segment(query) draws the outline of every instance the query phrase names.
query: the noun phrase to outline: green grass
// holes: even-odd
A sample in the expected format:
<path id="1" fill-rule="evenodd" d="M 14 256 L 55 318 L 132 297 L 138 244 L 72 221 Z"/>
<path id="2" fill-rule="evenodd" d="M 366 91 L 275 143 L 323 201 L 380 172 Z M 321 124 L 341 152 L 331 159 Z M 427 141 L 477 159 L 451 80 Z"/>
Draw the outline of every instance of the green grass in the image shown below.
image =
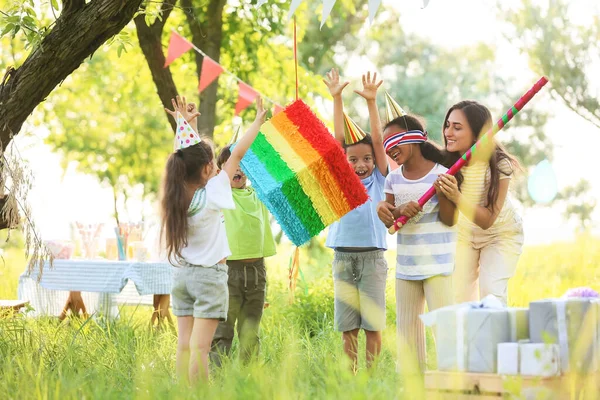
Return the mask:
<path id="1" fill-rule="evenodd" d="M 402 398 L 413 399 L 423 398 L 422 389 L 416 380 L 404 380 L 395 373 L 395 305 L 392 268 L 389 273 L 387 296 L 388 327 L 384 334 L 384 347 L 376 368 L 370 372 L 364 370 L 364 354 L 361 354 L 361 369 L 356 376 L 351 375 L 341 348 L 341 337 L 333 328 L 333 289 L 330 274 L 330 252 L 317 249 L 310 250 L 315 258 L 304 264 L 305 281 L 300 281 L 294 304 L 289 303 L 287 289 L 288 250 L 284 248 L 279 255 L 269 261 L 269 276 L 268 299 L 271 305 L 265 312 L 262 325 L 262 345 L 260 359 L 248 366 L 243 366 L 235 359 L 226 361 L 223 369 L 212 372 L 210 384 L 192 390 L 178 385 L 174 375 L 176 336 L 171 330 L 151 331 L 148 327 L 150 308 L 124 307 L 120 320 L 112 322 L 97 320 L 80 321 L 73 319 L 60 323 L 55 319 L 36 319 L 19 316 L 11 319 L 0 319 L 0 399 L 110 399 L 125 398 L 148 399 L 179 398 L 218 399 L 327 398 L 362 399 Z M 535 299 L 560 296 L 570 287 L 596 284 L 600 261 L 600 240 L 582 236 L 576 243 L 558 243 L 548 246 L 526 248 L 516 274 L 510 285 L 511 305 L 522 306 Z M 4 255 L 5 263 L 0 265 L 0 299 L 16 298 L 18 278 L 26 263 L 20 249 L 9 249 Z M 435 367 L 433 346 L 429 340 L 430 367 Z M 391 266 L 394 252 L 387 252 Z M 361 334 L 360 347 L 364 350 L 364 338 Z"/>

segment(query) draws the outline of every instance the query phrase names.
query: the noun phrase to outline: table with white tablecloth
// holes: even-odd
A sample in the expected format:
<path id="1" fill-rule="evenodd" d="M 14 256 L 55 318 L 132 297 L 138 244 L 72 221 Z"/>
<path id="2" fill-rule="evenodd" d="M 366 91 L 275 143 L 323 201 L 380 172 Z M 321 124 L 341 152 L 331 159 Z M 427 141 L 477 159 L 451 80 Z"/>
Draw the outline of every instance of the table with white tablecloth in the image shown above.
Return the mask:
<path id="1" fill-rule="evenodd" d="M 28 300 L 33 308 L 33 316 L 58 315 L 65 310 L 65 305 L 75 293 L 83 302 L 88 314 L 101 314 L 114 318 L 119 316 L 119 304 L 134 305 L 154 305 L 155 311 L 160 311 L 157 304 L 162 303 L 162 312 L 168 314 L 168 305 L 171 282 L 172 266 L 166 263 L 146 263 L 127 261 L 93 260 L 54 260 L 53 265 L 45 263 L 41 272 L 37 266 L 30 273 L 24 272 L 19 279 L 19 299 Z"/>

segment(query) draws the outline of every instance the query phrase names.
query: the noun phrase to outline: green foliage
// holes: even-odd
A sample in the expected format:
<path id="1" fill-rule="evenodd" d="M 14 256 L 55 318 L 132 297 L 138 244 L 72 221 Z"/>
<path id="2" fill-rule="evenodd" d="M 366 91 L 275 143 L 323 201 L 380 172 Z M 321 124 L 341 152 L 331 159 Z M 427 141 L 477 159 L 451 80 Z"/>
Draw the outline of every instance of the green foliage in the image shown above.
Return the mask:
<path id="1" fill-rule="evenodd" d="M 120 47 L 114 52 L 114 47 L 104 46 L 59 88 L 52 93 L 49 103 L 44 109 L 44 120 L 50 124 L 52 130 L 45 141 L 62 154 L 65 168 L 70 162 L 75 162 L 80 171 L 94 174 L 104 183 L 114 189 L 115 196 L 128 198 L 137 196 L 136 186 L 141 186 L 141 195 L 137 198 L 142 200 L 150 195 L 150 199 L 157 194 L 166 158 L 172 147 L 172 135 L 163 112 L 154 96 L 150 74 L 138 49 L 118 55 Z"/>
<path id="2" fill-rule="evenodd" d="M 7 35 L 14 39 L 20 31 L 26 44 L 24 48 L 29 49 L 37 47 L 46 34 L 49 32 L 48 19 L 38 14 L 34 0 L 11 0 L 0 2 L 2 9 L 0 13 L 0 37 Z M 52 8 L 56 4 L 56 0 L 52 0 Z"/>
<path id="3" fill-rule="evenodd" d="M 544 4 L 530 0 L 524 0 L 514 9 L 500 7 L 500 14 L 504 16 L 507 23 L 507 34 L 512 42 L 522 53 L 527 55 L 532 69 L 547 76 L 552 84 L 552 94 L 578 114 L 600 128 L 600 101 L 598 94 L 590 84 L 592 75 L 598 70 L 591 66 L 600 62 L 598 58 L 600 51 L 600 15 L 591 11 L 586 15 L 587 21 L 580 23 L 574 23 L 570 12 L 572 4 L 564 0 L 549 1 Z M 584 5 L 585 8 L 594 8 L 590 5 Z"/>

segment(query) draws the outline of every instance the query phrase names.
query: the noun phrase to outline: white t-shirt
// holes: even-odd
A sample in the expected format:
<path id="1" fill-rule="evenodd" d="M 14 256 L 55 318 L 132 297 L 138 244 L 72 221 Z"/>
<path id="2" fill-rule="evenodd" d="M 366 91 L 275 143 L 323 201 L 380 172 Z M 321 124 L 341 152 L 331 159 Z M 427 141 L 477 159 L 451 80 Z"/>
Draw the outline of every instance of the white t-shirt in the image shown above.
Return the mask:
<path id="1" fill-rule="evenodd" d="M 193 265 L 208 266 L 213 266 L 223 259 L 231 255 L 226 233 L 222 209 L 235 209 L 229 177 L 225 171 L 221 171 L 218 175 L 210 179 L 206 186 L 206 205 L 198 214 L 188 218 L 188 245 L 180 251 L 186 262 Z"/>

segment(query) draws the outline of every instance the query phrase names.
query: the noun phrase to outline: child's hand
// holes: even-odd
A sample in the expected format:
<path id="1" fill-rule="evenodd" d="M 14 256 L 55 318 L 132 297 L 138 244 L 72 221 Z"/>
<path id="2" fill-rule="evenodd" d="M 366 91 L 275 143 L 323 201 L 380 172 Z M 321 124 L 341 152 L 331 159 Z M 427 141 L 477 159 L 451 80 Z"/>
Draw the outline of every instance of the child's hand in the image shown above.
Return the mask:
<path id="1" fill-rule="evenodd" d="M 368 101 L 372 100 L 376 100 L 376 95 L 378 89 L 384 81 L 382 80 L 377 83 L 377 72 L 374 73 L 372 79 L 369 71 L 367 74 L 362 76 L 363 87 L 362 91 L 355 90 L 355 93 L 366 99 Z"/>
<path id="2" fill-rule="evenodd" d="M 455 177 L 451 175 L 445 174 L 441 174 L 435 182 L 434 185 L 437 191 L 441 192 L 446 198 L 455 204 L 457 204 L 459 200 L 460 194 L 457 181 Z"/>
<path id="3" fill-rule="evenodd" d="M 343 89 L 350 83 L 348 82 L 340 83 L 340 79 L 338 71 L 334 67 L 326 76 L 327 79 L 323 79 L 323 83 L 324 82 L 328 88 L 332 97 L 336 97 L 341 96 Z"/>
<path id="4" fill-rule="evenodd" d="M 394 206 L 386 201 L 381 201 L 377 206 L 377 213 L 379 218 L 386 226 L 390 226 L 394 224 L 395 220 L 393 213 L 393 211 L 395 208 Z"/>
<path id="5" fill-rule="evenodd" d="M 176 120 L 177 116 L 176 115 L 178 111 L 183 117 L 189 123 L 198 117 L 200 113 L 196 111 L 196 105 L 193 103 L 187 104 L 185 97 L 176 96 L 176 98 L 172 99 L 173 109 L 172 111 L 167 108 L 164 110 L 171 115 Z"/>
<path id="6" fill-rule="evenodd" d="M 259 95 L 256 100 L 257 114 L 254 122 L 259 123 L 261 126 L 265 121 L 267 110 L 264 108 L 262 99 Z"/>
<path id="7" fill-rule="evenodd" d="M 409 202 L 398 207 L 398 211 L 400 215 L 405 216 L 410 219 L 411 218 L 415 217 L 422 209 L 418 202 L 414 201 Z"/>

